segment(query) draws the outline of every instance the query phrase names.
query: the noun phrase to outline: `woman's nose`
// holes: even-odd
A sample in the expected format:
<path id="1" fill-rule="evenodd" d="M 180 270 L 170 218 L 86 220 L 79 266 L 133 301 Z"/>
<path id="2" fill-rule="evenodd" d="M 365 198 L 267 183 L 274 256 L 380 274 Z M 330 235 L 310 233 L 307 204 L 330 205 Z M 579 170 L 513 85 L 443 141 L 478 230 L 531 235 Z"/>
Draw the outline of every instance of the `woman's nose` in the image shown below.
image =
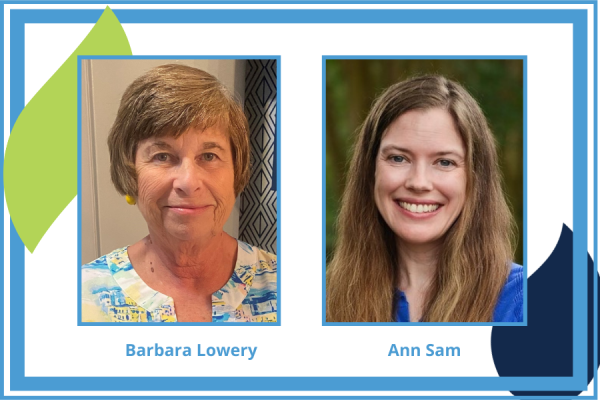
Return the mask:
<path id="1" fill-rule="evenodd" d="M 407 178 L 406 183 L 407 188 L 416 191 L 427 191 L 432 190 L 432 183 L 430 175 L 427 166 L 423 165 L 414 165 L 411 169 Z"/>
<path id="2" fill-rule="evenodd" d="M 174 189 L 182 194 L 189 196 L 200 189 L 202 185 L 202 175 L 200 169 L 193 161 L 183 160 L 179 167 L 175 170 Z"/>

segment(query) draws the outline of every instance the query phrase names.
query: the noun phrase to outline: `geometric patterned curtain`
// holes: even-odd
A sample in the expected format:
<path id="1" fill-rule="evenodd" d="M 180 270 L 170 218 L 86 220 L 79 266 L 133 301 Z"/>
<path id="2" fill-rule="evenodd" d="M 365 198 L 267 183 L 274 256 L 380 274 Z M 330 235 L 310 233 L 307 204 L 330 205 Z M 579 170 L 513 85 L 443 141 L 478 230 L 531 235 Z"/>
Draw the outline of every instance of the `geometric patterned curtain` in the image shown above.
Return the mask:
<path id="1" fill-rule="evenodd" d="M 246 88 L 244 108 L 250 129 L 251 165 L 251 175 L 249 183 L 245 190 L 241 193 L 239 238 L 243 241 L 261 248 L 275 254 L 277 250 L 277 189 L 276 164 L 277 156 L 276 152 L 277 90 L 277 60 L 246 60 Z"/>

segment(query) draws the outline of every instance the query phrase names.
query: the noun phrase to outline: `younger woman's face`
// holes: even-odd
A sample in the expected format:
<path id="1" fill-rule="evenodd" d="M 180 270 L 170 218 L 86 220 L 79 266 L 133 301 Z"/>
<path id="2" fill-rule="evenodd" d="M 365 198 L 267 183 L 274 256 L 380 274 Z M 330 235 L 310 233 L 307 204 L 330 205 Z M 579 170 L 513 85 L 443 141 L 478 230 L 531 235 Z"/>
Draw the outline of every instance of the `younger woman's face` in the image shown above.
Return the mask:
<path id="1" fill-rule="evenodd" d="M 426 110 L 412 110 L 403 114 L 390 124 L 383 136 L 376 161 L 374 196 L 377 207 L 381 215 L 401 243 L 409 245 L 439 244 L 448 230 L 459 216 L 464 206 L 466 197 L 467 175 L 465 162 L 466 150 L 463 142 L 457 130 L 452 116 L 445 109 L 435 108 Z"/>

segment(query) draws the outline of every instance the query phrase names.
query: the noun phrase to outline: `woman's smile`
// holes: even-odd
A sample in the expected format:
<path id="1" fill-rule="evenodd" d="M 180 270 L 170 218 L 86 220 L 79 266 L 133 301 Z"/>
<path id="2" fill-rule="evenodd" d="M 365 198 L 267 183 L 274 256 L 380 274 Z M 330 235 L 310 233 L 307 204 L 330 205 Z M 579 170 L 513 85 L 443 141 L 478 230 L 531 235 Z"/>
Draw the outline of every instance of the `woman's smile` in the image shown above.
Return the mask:
<path id="1" fill-rule="evenodd" d="M 400 200 L 396 202 L 403 212 L 408 216 L 416 218 L 428 218 L 436 215 L 442 206 L 441 204 L 437 203 L 406 201 Z"/>
<path id="2" fill-rule="evenodd" d="M 164 206 L 167 210 L 176 214 L 183 215 L 187 215 L 191 216 L 203 214 L 204 212 L 208 211 L 211 206 L 210 205 L 202 206 L 175 205 L 168 206 Z"/>

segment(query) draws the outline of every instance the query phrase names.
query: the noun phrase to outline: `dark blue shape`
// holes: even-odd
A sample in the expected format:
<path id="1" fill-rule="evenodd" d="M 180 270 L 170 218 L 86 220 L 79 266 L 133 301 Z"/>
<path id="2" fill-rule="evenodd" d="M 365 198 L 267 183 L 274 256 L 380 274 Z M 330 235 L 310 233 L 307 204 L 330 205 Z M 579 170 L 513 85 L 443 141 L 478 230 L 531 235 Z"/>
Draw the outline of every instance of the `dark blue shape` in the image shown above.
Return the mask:
<path id="1" fill-rule="evenodd" d="M 573 269 L 573 232 L 564 225 L 560 238 L 553 252 L 540 268 L 528 280 L 528 323 L 526 327 L 513 327 L 497 326 L 492 329 L 492 354 L 499 376 L 509 377 L 524 376 L 572 376 L 573 346 L 573 302 L 573 287 L 572 283 Z M 590 352 L 588 356 L 588 384 L 594 377 L 593 353 L 593 286 L 594 278 L 599 281 L 592 259 L 588 256 L 588 346 Z M 578 396 L 582 391 L 513 391 L 514 396 Z"/>

